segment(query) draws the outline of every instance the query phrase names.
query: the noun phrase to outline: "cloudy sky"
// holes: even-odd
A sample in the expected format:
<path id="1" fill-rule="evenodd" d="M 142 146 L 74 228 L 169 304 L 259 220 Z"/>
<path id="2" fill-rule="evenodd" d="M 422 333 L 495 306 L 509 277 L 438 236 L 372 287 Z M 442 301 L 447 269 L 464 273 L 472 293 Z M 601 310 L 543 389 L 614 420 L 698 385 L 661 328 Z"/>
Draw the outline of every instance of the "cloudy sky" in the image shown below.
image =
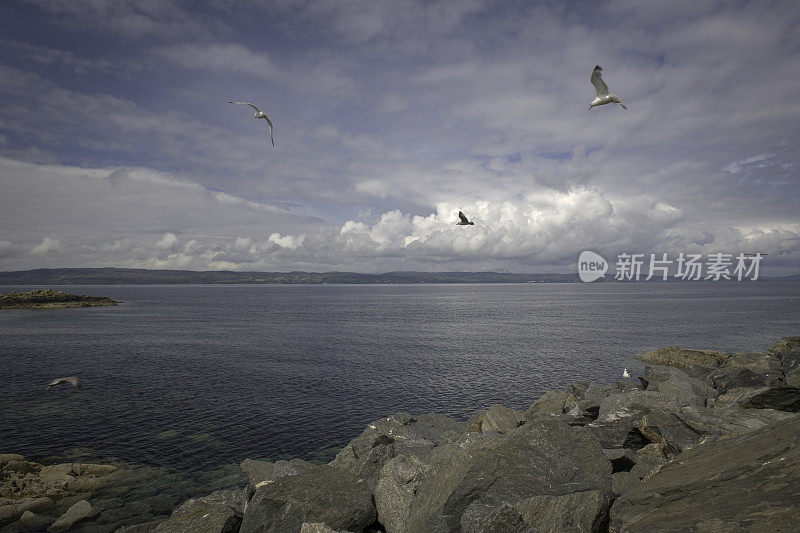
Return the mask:
<path id="1" fill-rule="evenodd" d="M 235 1 L 99 0 L 8 0 L 0 3 L 0 270 L 109 266 L 150 268 L 262 270 L 447 271 L 574 272 L 578 253 L 589 248 L 613 260 L 618 253 L 768 253 L 763 272 L 774 275 L 800 272 L 800 32 L 800 2 L 635 1 L 541 2 L 470 0 Z M 595 93 L 588 80 L 595 63 L 603 66 L 606 83 L 624 98 L 628 112 L 612 105 L 586 110 Z M 275 123 L 275 148 L 269 144 L 266 125 L 246 107 L 227 104 L 230 99 L 255 102 Z M 459 209 L 475 221 L 475 226 L 455 226 Z"/>

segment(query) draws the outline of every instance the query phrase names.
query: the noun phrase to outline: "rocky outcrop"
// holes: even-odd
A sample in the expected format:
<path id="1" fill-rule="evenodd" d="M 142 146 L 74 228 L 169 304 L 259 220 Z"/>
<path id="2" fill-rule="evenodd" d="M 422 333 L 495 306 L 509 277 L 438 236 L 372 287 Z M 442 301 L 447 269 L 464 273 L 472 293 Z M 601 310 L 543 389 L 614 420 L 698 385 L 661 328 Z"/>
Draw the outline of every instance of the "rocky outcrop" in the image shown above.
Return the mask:
<path id="1" fill-rule="evenodd" d="M 800 429 L 800 417 L 795 416 L 750 433 L 710 443 L 683 453 L 637 487 L 623 492 L 612 507 L 610 528 L 612 532 L 661 531 L 794 531 L 800 522 L 800 494 L 797 489 L 800 478 L 800 444 L 797 439 Z"/>
<path id="2" fill-rule="evenodd" d="M 23 292 L 11 292 L 0 296 L 0 309 L 46 308 L 60 308 L 106 306 L 117 305 L 119 302 L 106 297 L 94 297 L 83 295 L 77 295 L 49 289 L 42 289 Z"/>
<path id="3" fill-rule="evenodd" d="M 685 349 L 670 347 L 657 349 L 638 356 L 642 361 L 653 364 L 669 366 L 680 368 L 689 368 L 696 365 L 711 367 L 722 365 L 729 359 L 730 354 L 708 350 L 703 350 Z"/>

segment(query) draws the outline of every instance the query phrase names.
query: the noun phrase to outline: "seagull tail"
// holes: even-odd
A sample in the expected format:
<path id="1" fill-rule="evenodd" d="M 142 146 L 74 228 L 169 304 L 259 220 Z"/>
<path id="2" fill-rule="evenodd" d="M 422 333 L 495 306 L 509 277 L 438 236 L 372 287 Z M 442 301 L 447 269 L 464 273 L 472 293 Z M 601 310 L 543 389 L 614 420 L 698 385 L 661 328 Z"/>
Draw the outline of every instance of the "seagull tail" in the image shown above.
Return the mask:
<path id="1" fill-rule="evenodd" d="M 619 106 L 625 110 L 628 110 L 627 106 L 623 105 L 625 104 L 619 103 L 618 104 Z"/>

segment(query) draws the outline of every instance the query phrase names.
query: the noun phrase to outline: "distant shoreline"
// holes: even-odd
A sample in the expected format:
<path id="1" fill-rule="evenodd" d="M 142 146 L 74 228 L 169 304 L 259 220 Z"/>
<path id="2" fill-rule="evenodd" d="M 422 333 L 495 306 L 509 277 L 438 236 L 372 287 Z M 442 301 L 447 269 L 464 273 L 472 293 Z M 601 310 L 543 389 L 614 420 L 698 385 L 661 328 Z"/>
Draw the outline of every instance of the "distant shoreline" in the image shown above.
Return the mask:
<path id="1" fill-rule="evenodd" d="M 63 268 L 0 272 L 0 285 L 141 285 L 164 284 L 215 284 L 222 285 L 245 284 L 412 284 L 447 283 L 471 284 L 482 283 L 581 283 L 577 273 L 557 273 L 527 274 L 492 272 L 426 272 L 404 271 L 370 274 L 347 272 L 244 272 L 222 271 L 155 270 L 106 267 L 102 268 Z M 800 274 L 780 277 L 762 278 L 757 281 L 800 281 Z M 607 279 L 598 279 L 595 283 L 613 283 L 613 276 L 608 275 Z M 692 282 L 670 278 L 669 283 Z M 751 283 L 747 280 L 740 283 Z"/>

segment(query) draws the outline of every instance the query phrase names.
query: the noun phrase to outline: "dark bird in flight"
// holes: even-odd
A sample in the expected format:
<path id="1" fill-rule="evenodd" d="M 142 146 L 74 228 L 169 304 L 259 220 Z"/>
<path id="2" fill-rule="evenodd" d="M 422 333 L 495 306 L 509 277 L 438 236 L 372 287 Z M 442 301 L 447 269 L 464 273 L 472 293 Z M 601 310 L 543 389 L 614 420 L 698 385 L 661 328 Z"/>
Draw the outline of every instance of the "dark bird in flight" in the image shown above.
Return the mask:
<path id="1" fill-rule="evenodd" d="M 458 215 L 460 220 L 457 223 L 457 225 L 474 225 L 474 222 L 468 220 L 466 216 L 462 213 L 464 212 L 459 211 Z"/>
<path id="2" fill-rule="evenodd" d="M 47 385 L 48 388 L 54 386 L 65 384 L 70 384 L 77 388 L 81 388 L 82 384 L 81 380 L 75 376 L 70 376 L 68 377 L 64 377 L 55 379 Z"/>
<path id="3" fill-rule="evenodd" d="M 266 114 L 253 104 L 246 102 L 238 102 L 232 101 L 228 103 L 235 104 L 239 104 L 248 105 L 252 107 L 255 111 L 254 118 L 259 119 L 265 119 L 268 125 L 269 130 L 270 134 L 270 138 L 273 146 L 274 146 L 273 129 L 273 124 Z"/>
<path id="4" fill-rule="evenodd" d="M 623 103 L 622 99 L 616 94 L 610 92 L 608 87 L 602 78 L 602 68 L 598 64 L 594 69 L 591 75 L 590 80 L 596 91 L 596 97 L 591 103 L 588 109 L 591 110 L 592 107 L 614 103 L 626 110 L 628 109 Z"/>

